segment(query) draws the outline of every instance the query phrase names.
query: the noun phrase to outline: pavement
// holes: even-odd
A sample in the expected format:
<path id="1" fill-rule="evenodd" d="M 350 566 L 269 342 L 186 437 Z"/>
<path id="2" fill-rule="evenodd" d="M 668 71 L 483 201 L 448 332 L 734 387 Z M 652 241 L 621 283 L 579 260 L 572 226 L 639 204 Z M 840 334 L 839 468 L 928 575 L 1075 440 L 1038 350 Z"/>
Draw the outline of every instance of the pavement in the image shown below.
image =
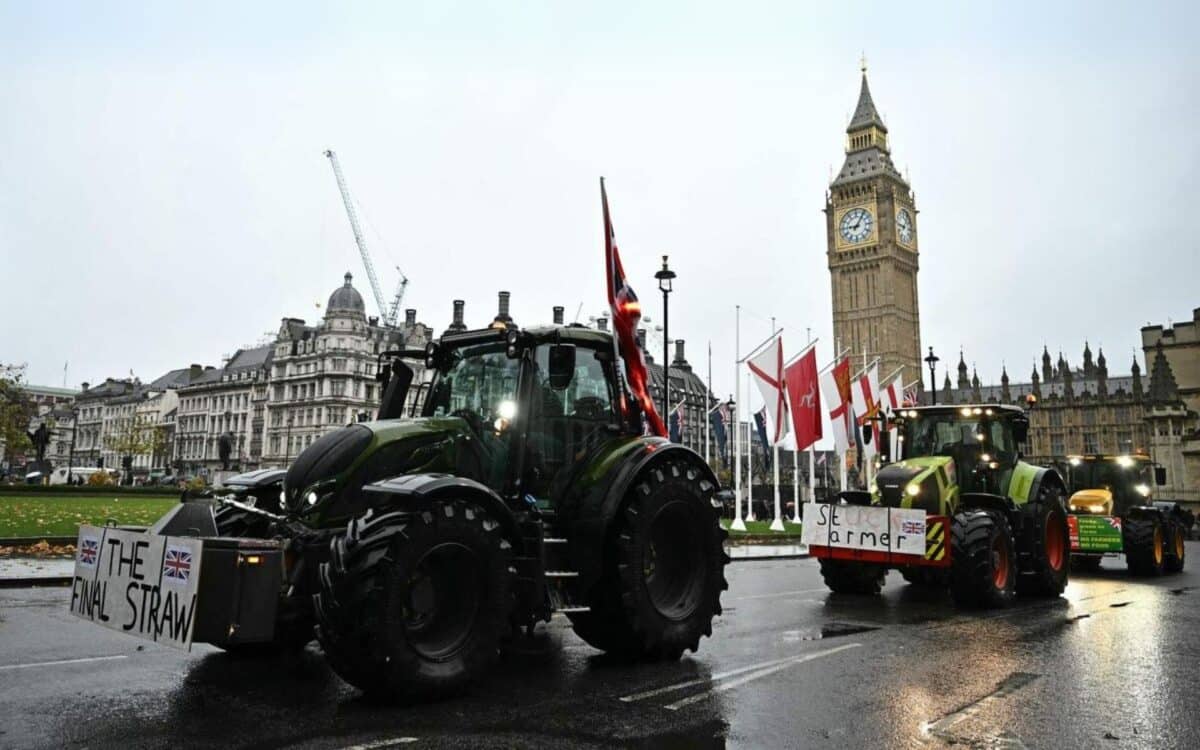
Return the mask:
<path id="1" fill-rule="evenodd" d="M 831 595 L 822 585 L 816 561 L 807 558 L 741 562 L 726 569 L 731 584 L 711 639 L 676 663 L 632 665 L 613 662 L 575 637 L 566 619 L 552 620 L 539 647 L 508 655 L 469 695 L 423 705 L 388 706 L 371 703 L 329 671 L 315 643 L 298 657 L 263 661 L 233 657 L 206 645 L 184 653 L 89 625 L 69 615 L 67 588 L 0 589 L 0 748 L 121 747 L 425 748 L 492 747 L 576 748 L 1021 747 L 1200 748 L 1200 716 L 1195 709 L 1195 674 L 1200 661 L 1200 573 L 1190 572 L 1153 579 L 1130 579 L 1120 559 L 1109 559 L 1098 574 L 1074 577 L 1063 598 L 1020 600 L 1010 609 L 973 614 L 956 611 L 946 595 L 908 586 L 893 572 L 880 598 Z M 1200 561 L 1200 544 L 1188 543 L 1189 556 Z"/>

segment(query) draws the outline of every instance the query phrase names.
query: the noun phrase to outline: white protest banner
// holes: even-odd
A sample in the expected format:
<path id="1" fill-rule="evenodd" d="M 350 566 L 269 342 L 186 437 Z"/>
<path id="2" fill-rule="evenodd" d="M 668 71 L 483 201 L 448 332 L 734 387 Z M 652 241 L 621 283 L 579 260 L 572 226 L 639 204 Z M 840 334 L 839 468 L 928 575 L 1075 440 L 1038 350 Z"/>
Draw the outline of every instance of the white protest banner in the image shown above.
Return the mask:
<path id="1" fill-rule="evenodd" d="M 83 525 L 79 532 L 70 607 L 71 613 L 89 622 L 177 648 L 190 651 L 199 583 L 202 543 L 199 539 L 153 535 L 107 527 L 101 528 Z"/>
<path id="2" fill-rule="evenodd" d="M 812 546 L 829 546 L 901 554 L 925 556 L 925 511 L 920 510 L 874 506 L 838 505 L 823 503 L 805 503 L 801 543 Z"/>

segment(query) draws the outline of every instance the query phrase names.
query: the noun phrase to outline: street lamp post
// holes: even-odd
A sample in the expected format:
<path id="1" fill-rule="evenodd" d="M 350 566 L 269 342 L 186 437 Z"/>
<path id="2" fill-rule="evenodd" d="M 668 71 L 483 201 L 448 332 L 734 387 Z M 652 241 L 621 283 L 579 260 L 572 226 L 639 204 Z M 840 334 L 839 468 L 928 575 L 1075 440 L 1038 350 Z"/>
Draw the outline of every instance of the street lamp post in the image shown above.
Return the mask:
<path id="1" fill-rule="evenodd" d="M 663 392 L 662 396 L 664 421 L 669 420 L 668 410 L 669 406 L 669 345 L 670 341 L 668 323 L 668 296 L 673 290 L 673 280 L 676 276 L 675 272 L 671 271 L 668 266 L 668 255 L 662 255 L 662 269 L 655 274 L 663 295 L 663 327 L 664 343 L 663 364 Z"/>
<path id="2" fill-rule="evenodd" d="M 67 486 L 73 485 L 73 467 L 77 428 L 77 407 L 72 405 L 71 411 L 72 419 L 72 435 L 68 461 Z"/>
<path id="3" fill-rule="evenodd" d="M 930 383 L 931 405 L 936 405 L 936 399 L 937 387 L 935 373 L 935 367 L 940 358 L 935 355 L 930 345 L 928 355 L 924 360 L 928 365 L 930 373 Z"/>

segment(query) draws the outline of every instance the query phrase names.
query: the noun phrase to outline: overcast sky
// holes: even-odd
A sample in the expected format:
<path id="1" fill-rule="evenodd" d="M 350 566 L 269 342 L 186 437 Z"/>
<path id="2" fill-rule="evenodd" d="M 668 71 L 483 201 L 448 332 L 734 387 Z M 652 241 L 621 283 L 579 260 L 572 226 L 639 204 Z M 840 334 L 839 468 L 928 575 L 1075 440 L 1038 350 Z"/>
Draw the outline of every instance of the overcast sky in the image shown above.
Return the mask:
<path id="1" fill-rule="evenodd" d="M 69 360 L 68 385 L 135 373 L 145 381 L 190 362 L 209 364 L 275 331 L 284 315 L 314 320 L 346 270 L 374 308 L 324 149 L 335 148 L 363 214 L 387 296 L 398 264 L 411 280 L 405 302 L 440 333 L 449 322 L 452 298 L 465 298 L 469 323 L 484 324 L 494 314 L 496 290 L 511 290 L 518 323 L 546 322 L 555 303 L 584 318 L 605 310 L 598 176 L 605 175 L 626 268 L 652 320 L 661 312 L 653 274 L 663 252 L 679 275 L 671 307 L 671 337 L 687 338 L 690 361 L 703 372 L 706 343 L 712 341 L 716 393 L 733 390 L 734 304 L 743 304 L 742 344 L 765 337 L 776 315 L 794 352 L 810 327 L 830 357 L 831 311 L 822 205 L 831 170 L 839 168 L 865 50 L 873 95 L 889 126 L 894 160 L 910 177 L 920 212 L 922 340 L 953 365 L 961 345 L 985 382 L 998 381 L 1002 361 L 1024 381 L 1044 342 L 1077 363 L 1085 340 L 1104 348 L 1114 374 L 1127 373 L 1142 324 L 1188 319 L 1200 300 L 1196 217 L 1200 74 L 1196 3 L 1002 3 L 946 9 L 923 3 L 427 3 L 215 3 L 186 11 L 165 3 L 0 3 L 0 274 L 0 362 L 28 362 L 30 382 L 60 386 Z"/>

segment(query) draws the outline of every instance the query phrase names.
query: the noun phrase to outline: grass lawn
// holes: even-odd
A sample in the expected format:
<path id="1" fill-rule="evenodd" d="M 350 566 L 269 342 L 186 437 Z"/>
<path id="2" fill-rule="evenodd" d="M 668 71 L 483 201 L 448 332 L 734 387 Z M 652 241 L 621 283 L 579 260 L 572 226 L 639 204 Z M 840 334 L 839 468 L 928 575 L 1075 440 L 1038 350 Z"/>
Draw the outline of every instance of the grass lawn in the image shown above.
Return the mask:
<path id="1" fill-rule="evenodd" d="M 801 532 L 802 524 L 796 524 L 784 519 L 784 532 L 774 532 L 770 530 L 771 521 L 756 520 L 752 522 L 745 522 L 746 532 L 736 531 L 730 531 L 731 536 L 735 536 L 743 534 L 766 535 L 776 534 L 783 535 L 799 535 Z M 731 522 L 729 519 L 721 519 L 722 526 L 728 529 Z"/>
<path id="2" fill-rule="evenodd" d="M 122 497 L 119 489 L 115 487 L 111 495 L 91 496 L 61 496 L 49 495 L 0 497 L 0 537 L 31 537 L 76 536 L 79 524 L 104 525 L 108 519 L 113 519 L 119 524 L 150 525 L 178 501 L 178 497 L 128 496 Z"/>

